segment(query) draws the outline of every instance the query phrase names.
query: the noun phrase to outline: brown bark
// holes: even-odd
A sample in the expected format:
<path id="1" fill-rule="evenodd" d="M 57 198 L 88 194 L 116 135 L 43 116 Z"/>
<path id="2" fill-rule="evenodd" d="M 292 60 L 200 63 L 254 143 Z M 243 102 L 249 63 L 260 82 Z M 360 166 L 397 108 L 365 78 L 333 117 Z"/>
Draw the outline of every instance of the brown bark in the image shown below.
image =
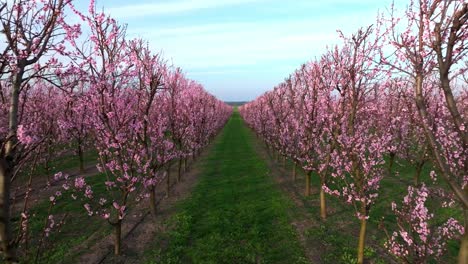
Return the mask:
<path id="1" fill-rule="evenodd" d="M 77 149 L 78 153 L 79 163 L 79 167 L 80 173 L 84 173 L 85 172 L 84 165 L 84 155 L 83 148 L 81 142 L 79 142 L 78 145 Z"/>
<path id="2" fill-rule="evenodd" d="M 420 178 L 422 171 L 423 167 L 425 163 L 423 160 L 422 162 L 418 162 L 416 166 L 416 170 L 414 176 L 414 184 L 416 187 L 420 185 Z"/>
<path id="3" fill-rule="evenodd" d="M 463 126 L 467 127 L 459 110 L 451 87 L 449 74 L 452 67 L 455 63 L 454 58 L 455 54 L 454 50 L 457 44 L 463 42 L 463 35 L 459 33 L 464 30 L 468 21 L 468 3 L 465 2 L 460 8 L 454 11 L 449 25 L 450 30 L 444 31 L 441 30 L 441 24 L 435 24 L 434 33 L 436 40 L 433 45 L 433 48 L 437 55 L 439 75 L 443 92 L 447 107 L 452 117 L 454 125 L 461 136 L 464 148 L 468 147 L 468 131 L 459 129 Z M 443 35 L 449 33 L 447 38 L 445 41 Z M 419 36 L 422 38 L 422 31 Z M 421 38 L 419 43 L 422 43 Z M 445 43 L 445 50 L 443 47 Z"/>
<path id="4" fill-rule="evenodd" d="M 170 195 L 170 180 L 171 168 L 171 164 L 169 163 L 167 170 L 166 187 L 166 197 L 169 197 Z"/>
<path id="5" fill-rule="evenodd" d="M 11 98 L 11 103 L 9 113 L 9 131 L 4 149 L 0 149 L 0 228 L 0 246 L 6 263 L 14 263 L 16 260 L 16 249 L 13 244 L 10 216 L 10 195 L 11 189 L 10 185 L 15 165 L 14 159 L 15 153 L 15 149 L 14 147 L 17 141 L 16 133 L 18 125 L 18 116 L 19 94 L 24 72 L 24 62 L 20 62 L 18 66 L 19 72 L 14 76 Z"/>
<path id="6" fill-rule="evenodd" d="M 51 172 L 51 168 L 50 164 L 52 157 L 51 139 L 50 136 L 47 140 L 47 154 L 45 158 L 44 163 L 45 172 L 49 181 L 51 180 L 50 177 Z"/>
<path id="7" fill-rule="evenodd" d="M 444 93 L 444 96 L 446 100 L 446 105 L 450 112 L 452 116 L 454 125 L 457 129 L 458 133 L 462 134 L 461 135 L 461 138 L 465 147 L 468 146 L 468 134 L 466 130 L 461 132 L 460 127 L 464 126 L 467 127 L 467 126 L 463 121 L 462 117 L 458 110 L 450 85 L 450 81 L 448 75 L 448 71 L 447 74 L 445 74 L 441 73 L 441 82 Z"/>
<path id="8" fill-rule="evenodd" d="M 429 120 L 427 110 L 424 101 L 422 86 L 423 82 L 423 78 L 420 74 L 416 78 L 416 87 L 415 91 L 416 99 L 416 103 L 418 110 L 420 116 L 423 121 L 422 123 L 425 134 L 428 141 L 431 152 L 433 155 L 436 164 L 442 176 L 452 190 L 465 208 L 468 208 L 468 194 L 461 189 L 459 185 L 453 180 L 455 178 L 452 174 L 448 166 L 442 156 L 442 152 L 435 137 L 435 136 L 429 127 L 427 121 Z"/>
<path id="9" fill-rule="evenodd" d="M 321 181 L 320 198 L 320 215 L 322 220 L 326 220 L 327 216 L 326 201 L 326 195 L 324 190 L 322 187 L 326 184 L 324 183 L 324 179 L 321 175 Z"/>
<path id="10" fill-rule="evenodd" d="M 10 164 L 6 159 L 0 158 L 0 219 L 0 244 L 4 259 L 6 263 L 12 263 L 16 261 L 16 251 L 12 244 L 12 234 L 10 218 L 10 181 L 12 173 Z"/>
<path id="11" fill-rule="evenodd" d="M 468 262 L 468 232 L 465 232 L 465 233 L 462 238 L 459 252 L 458 259 L 458 264 L 467 264 Z M 465 230 L 467 230 L 466 228 L 465 226 Z"/>
<path id="12" fill-rule="evenodd" d="M 394 165 L 395 155 L 396 157 L 395 153 L 390 153 L 389 165 L 388 170 L 388 171 L 391 176 L 393 165 Z"/>
<path id="13" fill-rule="evenodd" d="M 368 220 L 364 219 L 359 220 L 361 221 L 360 231 L 358 249 L 358 262 L 356 263 L 360 264 L 364 263 L 364 255 L 365 243 L 366 229 L 367 221 Z"/>
<path id="14" fill-rule="evenodd" d="M 305 196 L 310 196 L 311 194 L 311 176 L 312 172 L 311 171 L 307 171 L 305 176 L 306 182 L 305 192 Z"/>
<path id="15" fill-rule="evenodd" d="M 57 24 L 58 14 L 63 11 L 64 4 L 63 0 L 53 1 L 51 8 L 55 11 L 44 17 L 47 23 L 40 30 L 38 35 L 34 37 L 40 40 L 34 53 L 33 53 L 29 44 L 26 48 L 18 48 L 21 42 L 30 43 L 32 37 L 30 33 L 29 28 L 33 23 L 31 13 L 25 13 L 18 17 L 9 16 L 8 18 L 2 16 L 2 22 L 3 32 L 7 40 L 7 44 L 18 55 L 19 49 L 23 50 L 27 56 L 19 58 L 15 61 L 17 70 L 13 72 L 11 77 L 12 83 L 12 88 L 9 115 L 8 133 L 4 147 L 0 149 L 0 241 L 0 251 L 2 251 L 5 262 L 10 263 L 16 261 L 16 249 L 13 245 L 13 241 L 11 232 L 10 213 L 10 182 L 17 163 L 15 149 L 17 142 L 18 115 L 19 97 L 22 84 L 27 81 L 23 79 L 26 67 L 34 64 L 40 60 L 41 58 L 49 49 L 51 40 L 56 36 L 55 31 Z M 12 36 L 11 28 L 15 28 L 16 37 Z M 7 7 L 5 5 L 0 8 L 0 9 Z M 33 73 L 28 74 L 33 76 Z"/>
<path id="16" fill-rule="evenodd" d="M 157 212 L 156 199 L 155 188 L 153 185 L 150 189 L 150 197 L 149 201 L 150 211 L 154 218 L 155 217 L 156 217 Z"/>
<path id="17" fill-rule="evenodd" d="M 464 222 L 465 233 L 462 237 L 459 251 L 458 258 L 458 264 L 468 264 L 468 232 L 465 231 L 468 230 L 468 209 L 465 209 L 464 212 L 465 224 Z M 468 188 L 466 188 L 465 191 L 468 191 Z"/>
<path id="18" fill-rule="evenodd" d="M 177 182 L 178 184 L 181 180 L 182 174 L 182 159 L 179 159 L 178 164 L 178 173 Z"/>
<path id="19" fill-rule="evenodd" d="M 368 215 L 365 206 L 364 202 L 362 205 L 361 214 L 363 218 L 359 221 L 361 222 L 360 229 L 358 247 L 358 262 L 356 263 L 360 264 L 364 263 L 364 255 L 365 243 L 366 233 L 367 221 L 364 216 Z"/>
<path id="20" fill-rule="evenodd" d="M 456 103 L 450 83 L 450 79 L 449 74 L 454 63 L 455 65 L 454 56 L 458 53 L 453 51 L 458 43 L 463 43 L 463 34 L 459 34 L 465 30 L 468 20 L 468 3 L 464 2 L 458 9 L 455 9 L 446 31 L 441 31 L 443 21 L 435 24 L 434 31 L 434 35 L 436 39 L 432 46 L 437 55 L 439 75 L 442 88 L 447 107 L 452 117 L 452 122 L 461 138 L 463 145 L 463 150 L 468 149 L 468 131 L 461 129 L 461 126 L 468 127 L 460 113 Z M 458 185 L 447 164 L 445 159 L 442 158 L 443 153 L 439 146 L 434 134 L 428 129 L 427 125 L 424 121 L 427 121 L 427 112 L 422 100 L 422 77 L 420 74 L 417 78 L 416 88 L 417 102 L 418 109 L 423 121 L 424 130 L 437 165 L 443 177 L 462 203 L 465 214 L 465 230 L 467 230 L 468 188 L 463 189 Z M 460 245 L 458 264 L 468 264 L 468 239 L 466 231 Z M 420 29 L 419 37 L 420 49 L 422 49 L 422 43 L 423 33 Z M 445 7 L 443 11 L 447 11 L 448 7 Z M 424 24 L 420 22 L 420 28 Z M 422 11 L 420 16 L 423 16 Z"/>
<path id="21" fill-rule="evenodd" d="M 296 180 L 297 176 L 297 165 L 294 161 L 293 166 L 292 177 L 294 181 Z"/>
<path id="22" fill-rule="evenodd" d="M 122 222 L 121 220 L 117 220 L 119 221 L 115 224 L 114 225 L 114 254 L 116 255 L 120 255 L 121 253 L 121 234 Z"/>

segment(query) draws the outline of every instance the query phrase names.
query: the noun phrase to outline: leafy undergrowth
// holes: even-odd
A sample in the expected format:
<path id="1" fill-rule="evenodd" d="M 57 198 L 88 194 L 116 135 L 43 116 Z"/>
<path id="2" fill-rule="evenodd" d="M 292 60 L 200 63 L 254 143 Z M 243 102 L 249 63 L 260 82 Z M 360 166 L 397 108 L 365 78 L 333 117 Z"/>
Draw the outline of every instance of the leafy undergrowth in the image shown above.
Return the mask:
<path id="1" fill-rule="evenodd" d="M 167 232 L 158 237 L 146 254 L 148 263 L 308 263 L 298 240 L 297 235 L 290 224 L 289 212 L 294 204 L 284 196 L 268 174 L 268 169 L 265 162 L 254 152 L 252 141 L 254 139 L 240 119 L 239 115 L 236 111 L 226 126 L 207 159 L 203 160 L 203 166 L 202 176 L 191 197 L 179 204 L 179 213 L 169 221 Z"/>

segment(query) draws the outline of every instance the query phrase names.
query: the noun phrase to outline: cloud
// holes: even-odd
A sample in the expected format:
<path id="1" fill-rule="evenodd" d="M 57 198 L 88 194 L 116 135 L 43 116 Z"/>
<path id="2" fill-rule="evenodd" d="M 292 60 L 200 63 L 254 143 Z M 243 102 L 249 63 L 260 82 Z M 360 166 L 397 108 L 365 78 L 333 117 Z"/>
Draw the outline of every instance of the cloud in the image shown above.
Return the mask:
<path id="1" fill-rule="evenodd" d="M 375 23 L 378 8 L 383 11 L 391 0 L 339 0 L 321 1 L 299 0 L 288 2 L 281 0 L 180 0 L 152 3 L 140 1 L 136 4 L 117 4 L 120 0 L 116 0 L 113 7 L 107 6 L 105 10 L 121 20 L 129 23 L 128 31 L 129 37 L 140 37 L 149 41 L 155 52 L 162 51 L 164 56 L 170 63 L 183 68 L 185 72 L 222 98 L 252 98 L 265 89 L 270 88 L 296 69 L 302 63 L 320 56 L 325 52 L 327 47 L 342 43 L 335 30 L 340 29 L 347 35 L 354 32 L 360 27 Z M 243 87 L 244 91 L 238 91 L 239 87 Z M 395 0 L 402 4 L 404 0 Z"/>
<path id="2" fill-rule="evenodd" d="M 355 18 L 350 16 L 342 16 L 339 18 L 333 17 L 317 20 L 313 18 L 306 19 L 266 21 L 254 22 L 209 23 L 196 26 L 155 28 L 140 28 L 128 31 L 134 36 L 142 36 L 164 52 L 165 56 L 174 58 L 174 63 L 190 70 L 194 70 L 210 68 L 229 67 L 234 67 L 238 68 L 255 65 L 263 67 L 269 64 L 271 68 L 283 63 L 291 63 L 297 66 L 304 62 L 322 54 L 326 49 L 327 45 L 334 45 L 337 41 L 336 29 Z"/>
<path id="3" fill-rule="evenodd" d="M 106 11 L 114 17 L 118 18 L 141 17 L 153 15 L 170 15 L 190 12 L 205 9 L 210 9 L 233 6 L 246 4 L 263 1 L 261 0 L 184 0 L 180 1 L 171 1 L 160 3 L 147 3 L 128 5 L 112 7 L 106 8 Z"/>

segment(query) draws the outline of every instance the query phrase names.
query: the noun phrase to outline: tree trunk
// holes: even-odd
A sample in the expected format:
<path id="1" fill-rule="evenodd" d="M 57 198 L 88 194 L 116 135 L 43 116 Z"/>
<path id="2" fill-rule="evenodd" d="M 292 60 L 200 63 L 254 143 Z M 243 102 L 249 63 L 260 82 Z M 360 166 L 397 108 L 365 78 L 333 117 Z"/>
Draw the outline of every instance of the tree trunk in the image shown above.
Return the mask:
<path id="1" fill-rule="evenodd" d="M 79 142 L 78 145 L 77 149 L 78 151 L 79 163 L 79 167 L 80 173 L 84 173 L 85 172 L 84 165 L 84 157 L 83 148 L 81 142 Z"/>
<path id="2" fill-rule="evenodd" d="M 420 185 L 420 178 L 423 167 L 425 162 L 424 161 L 422 162 L 418 162 L 418 164 L 416 166 L 416 171 L 414 177 L 414 186 L 417 187 Z"/>
<path id="3" fill-rule="evenodd" d="M 430 129 L 427 121 L 429 120 L 428 114 L 423 95 L 423 79 L 421 75 L 416 76 L 415 94 L 416 104 L 418 111 L 420 117 L 423 122 L 421 122 L 433 157 L 441 175 L 455 194 L 465 208 L 468 208 L 468 194 L 464 191 L 462 189 L 454 179 L 456 178 L 451 171 L 448 165 L 443 157 L 443 152 L 440 148 L 438 144 L 436 139 L 436 135 Z"/>
<path id="4" fill-rule="evenodd" d="M 170 195 L 170 178 L 171 168 L 171 164 L 169 163 L 167 170 L 166 187 L 166 197 L 169 197 Z"/>
<path id="5" fill-rule="evenodd" d="M 6 263 L 12 263 L 16 261 L 16 252 L 15 248 L 11 245 L 12 239 L 12 235 L 10 219 L 10 181 L 12 173 L 11 168 L 6 159 L 0 157 L 0 223 L 0 244 L 4 259 Z"/>
<path id="6" fill-rule="evenodd" d="M 50 181 L 51 168 L 50 163 L 52 153 L 50 145 L 51 145 L 50 140 L 51 139 L 48 139 L 47 144 L 47 154 L 45 158 L 44 163 L 45 172 L 47 176 L 48 181 Z"/>
<path id="7" fill-rule="evenodd" d="M 186 158 L 182 161 L 184 161 L 184 172 L 187 172 L 188 168 L 188 161 L 187 163 L 188 158 Z"/>
<path id="8" fill-rule="evenodd" d="M 179 159 L 178 164 L 178 175 L 177 182 L 178 184 L 181 180 L 182 172 L 182 159 Z"/>
<path id="9" fill-rule="evenodd" d="M 18 72 L 14 76 L 13 83 L 13 87 L 11 95 L 11 103 L 9 111 L 9 132 L 7 137 L 8 139 L 2 151 L 0 148 L 0 154 L 3 150 L 3 154 L 0 158 L 0 246 L 6 263 L 13 263 L 17 261 L 16 256 L 16 249 L 12 243 L 12 234 L 10 218 L 10 183 L 15 167 L 14 156 L 15 158 L 15 151 L 14 146 L 17 142 L 17 138 L 16 134 L 18 125 L 18 116 L 19 94 L 24 73 L 24 61 L 22 60 L 18 62 Z"/>
<path id="10" fill-rule="evenodd" d="M 150 189 L 150 197 L 149 201 L 150 211 L 153 217 L 156 217 L 157 210 L 156 205 L 156 199 L 155 188 L 153 185 Z"/>
<path id="11" fill-rule="evenodd" d="M 461 134 L 461 138 L 463 142 L 465 147 L 468 146 L 468 134 L 466 131 L 462 131 L 460 128 L 465 125 L 463 118 L 458 109 L 458 107 L 450 85 L 450 81 L 447 69 L 446 73 L 445 75 L 439 67 L 440 74 L 441 84 L 445 97 L 446 105 L 450 112 L 453 119 L 453 123 L 457 129 L 457 131 Z"/>
<path id="12" fill-rule="evenodd" d="M 324 184 L 324 180 L 322 176 L 321 178 L 321 182 L 320 197 L 320 215 L 322 219 L 322 220 L 326 220 L 327 215 L 326 202 L 326 196 L 325 192 L 323 188 Z"/>
<path id="13" fill-rule="evenodd" d="M 358 264 L 363 264 L 364 262 L 364 253 L 365 245 L 366 231 L 367 221 L 365 217 L 367 214 L 366 207 L 365 203 L 362 203 L 361 215 L 363 218 L 359 221 L 361 222 L 359 238 L 358 249 Z"/>
<path id="14" fill-rule="evenodd" d="M 388 171 L 391 176 L 393 166 L 394 164 L 394 162 L 396 154 L 392 152 L 393 153 L 390 153 L 389 165 L 388 170 Z"/>
<path id="15" fill-rule="evenodd" d="M 311 194 L 311 175 L 312 171 L 307 171 L 305 176 L 306 182 L 305 192 L 305 196 L 310 196 Z"/>
<path id="16" fill-rule="evenodd" d="M 114 226 L 114 254 L 116 255 L 120 255 L 121 253 L 121 232 L 122 222 L 123 221 L 119 220 L 118 221 Z"/>
<path id="17" fill-rule="evenodd" d="M 294 182 L 296 179 L 297 173 L 297 168 L 296 170 L 297 166 L 297 165 L 294 161 L 293 165 L 293 169 L 292 176 Z"/>
<path id="18" fill-rule="evenodd" d="M 468 231 L 466 231 L 468 227 L 468 226 L 465 226 L 465 233 L 462 238 L 460 247 L 459 251 L 458 260 L 458 264 L 468 264 Z"/>
<path id="19" fill-rule="evenodd" d="M 282 162 L 282 166 L 285 167 L 286 167 L 286 156 L 283 156 Z"/>
<path id="20" fill-rule="evenodd" d="M 465 208 L 464 211 L 464 226 L 465 232 L 463 236 L 462 237 L 459 251 L 458 258 L 458 264 L 468 264 L 468 217 L 468 209 Z M 465 188 L 465 192 L 466 190 L 467 192 L 468 188 Z"/>

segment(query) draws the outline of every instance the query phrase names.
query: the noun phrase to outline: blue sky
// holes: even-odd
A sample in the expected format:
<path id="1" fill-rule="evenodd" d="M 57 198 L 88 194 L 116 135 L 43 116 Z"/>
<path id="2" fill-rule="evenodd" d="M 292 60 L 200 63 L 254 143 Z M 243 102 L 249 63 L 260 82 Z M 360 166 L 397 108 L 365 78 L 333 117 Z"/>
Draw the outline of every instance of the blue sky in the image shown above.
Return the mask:
<path id="1" fill-rule="evenodd" d="M 152 49 L 156 52 L 162 52 L 169 62 L 182 68 L 189 77 L 201 83 L 211 93 L 223 100 L 232 101 L 248 101 L 271 89 L 301 65 L 300 64 L 321 55 L 329 46 L 340 43 L 336 31 L 340 29 L 347 33 L 352 33 L 360 27 L 374 23 L 378 10 L 383 11 L 390 6 L 391 0 L 325 0 L 321 1 L 307 0 L 167 0 L 160 1 L 140 0 L 97 0 L 97 8 L 102 8 L 121 23 L 128 24 L 127 34 L 131 37 L 138 37 L 148 40 Z M 406 1 L 396 0 L 397 5 L 406 5 Z"/>

